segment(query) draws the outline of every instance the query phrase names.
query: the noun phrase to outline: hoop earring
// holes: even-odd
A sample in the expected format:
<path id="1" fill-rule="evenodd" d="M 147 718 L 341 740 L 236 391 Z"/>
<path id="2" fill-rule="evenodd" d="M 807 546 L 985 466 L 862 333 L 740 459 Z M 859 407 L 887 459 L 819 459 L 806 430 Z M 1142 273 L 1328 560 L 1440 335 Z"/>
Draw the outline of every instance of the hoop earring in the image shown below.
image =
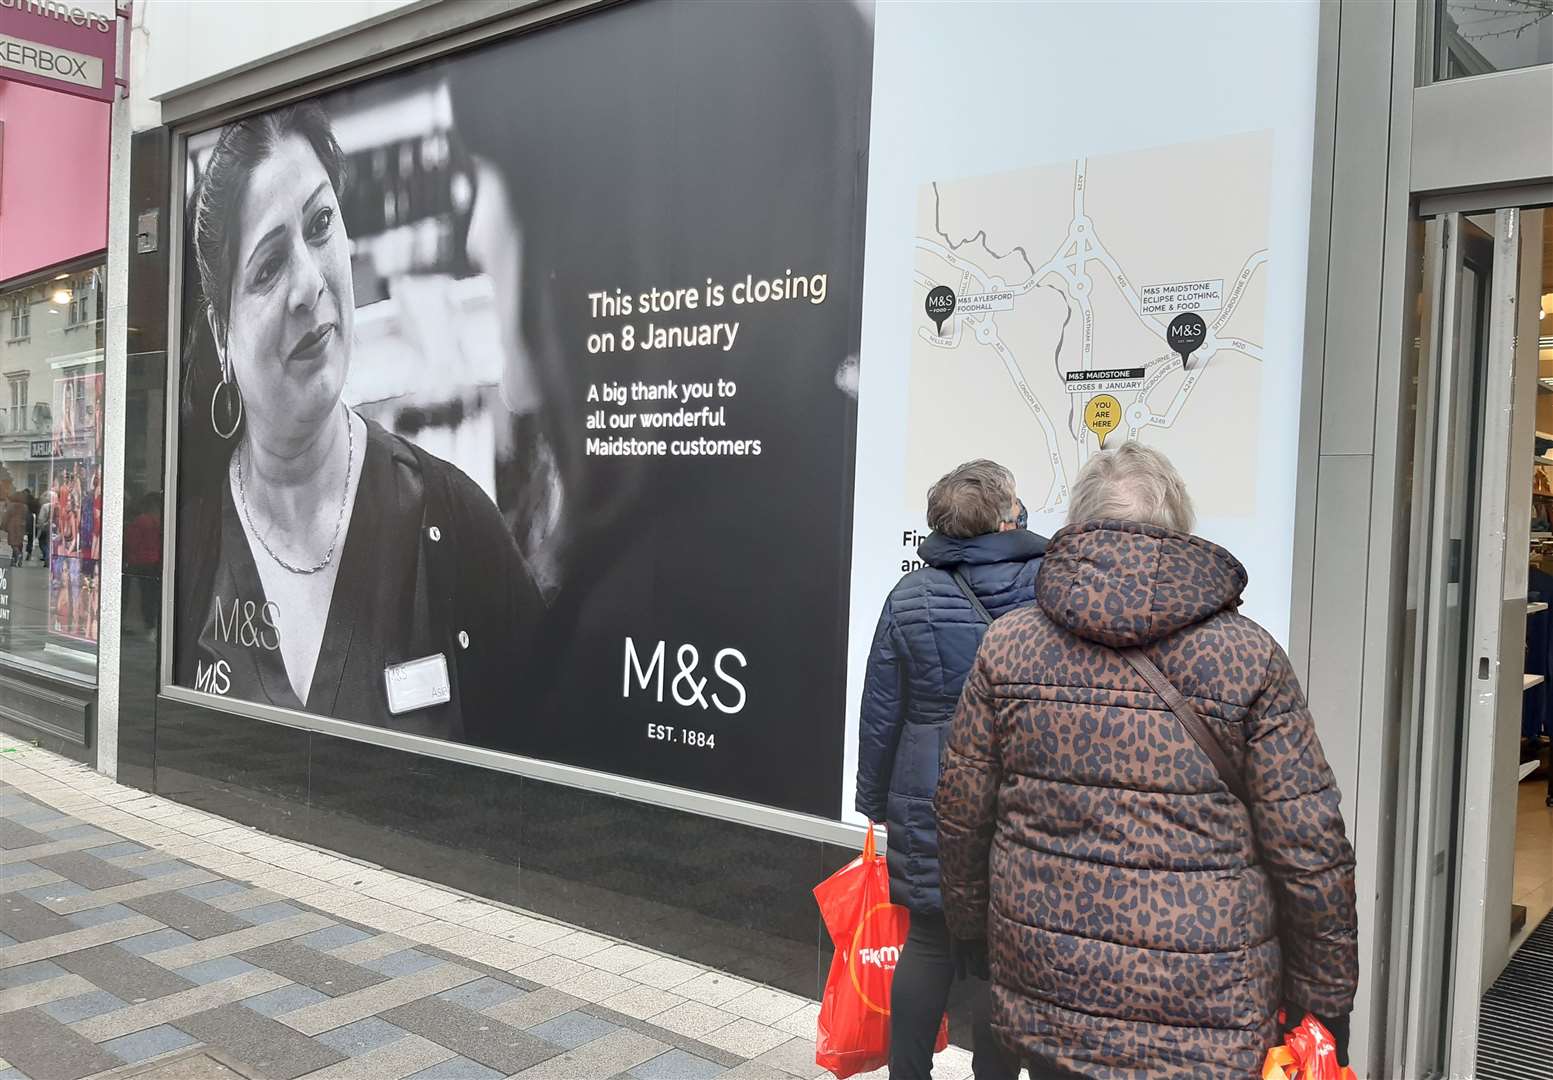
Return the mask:
<path id="1" fill-rule="evenodd" d="M 213 393 L 211 401 L 211 422 L 214 433 L 223 440 L 229 440 L 235 435 L 243 420 L 243 400 L 240 388 L 234 382 L 230 382 L 223 378 Z M 217 418 L 218 403 L 222 403 L 223 412 L 230 416 L 236 412 L 228 430 L 223 431 Z M 235 396 L 235 409 L 229 396 L 223 404 L 223 391 L 228 391 Z"/>

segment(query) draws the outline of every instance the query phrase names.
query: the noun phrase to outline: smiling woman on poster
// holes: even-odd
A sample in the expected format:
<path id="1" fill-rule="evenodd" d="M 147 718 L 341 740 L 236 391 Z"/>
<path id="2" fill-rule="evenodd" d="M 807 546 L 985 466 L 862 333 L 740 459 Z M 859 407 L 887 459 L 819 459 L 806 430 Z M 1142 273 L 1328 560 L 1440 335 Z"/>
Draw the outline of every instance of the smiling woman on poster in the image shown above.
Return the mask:
<path id="1" fill-rule="evenodd" d="M 322 107 L 303 102 L 239 121 L 221 129 L 192 200 L 190 230 L 204 300 L 185 356 L 183 480 L 188 515 L 180 541 L 178 680 L 184 685 L 241 699 L 456 741 L 485 742 L 494 728 L 510 722 L 528 637 L 542 602 L 497 508 L 464 472 L 356 414 L 340 399 L 352 357 L 355 304 L 349 242 L 339 213 L 344 161 Z"/>

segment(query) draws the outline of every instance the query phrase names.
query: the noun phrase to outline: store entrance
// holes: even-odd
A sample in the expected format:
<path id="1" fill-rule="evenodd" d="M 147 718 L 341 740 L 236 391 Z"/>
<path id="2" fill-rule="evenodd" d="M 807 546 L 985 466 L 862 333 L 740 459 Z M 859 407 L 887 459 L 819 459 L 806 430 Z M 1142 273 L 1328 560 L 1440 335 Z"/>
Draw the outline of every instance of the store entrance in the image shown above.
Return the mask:
<path id="1" fill-rule="evenodd" d="M 1529 441 L 1520 430 L 1511 453 L 1532 458 L 1530 515 L 1509 520 L 1507 559 L 1518 552 L 1524 522 L 1528 569 L 1524 688 L 1519 710 L 1502 708 L 1493 783 L 1489 894 L 1483 980 L 1486 991 L 1479 1009 L 1477 1075 L 1487 1080 L 1553 1075 L 1553 1045 L 1545 1032 L 1533 1040 L 1528 1024 L 1543 1024 L 1542 1010 L 1532 1003 L 1553 995 L 1553 764 L 1553 547 L 1553 209 L 1520 214 L 1522 235 L 1516 294 L 1514 355 L 1517 374 L 1533 366 L 1536 379 L 1517 378 L 1517 412 L 1532 411 L 1536 425 Z M 1505 907 L 1498 898 L 1509 890 L 1508 923 L 1500 922 Z"/>
<path id="2" fill-rule="evenodd" d="M 1541 348 L 1539 329 L 1553 334 L 1553 312 L 1541 317 L 1553 280 L 1545 268 L 1553 249 L 1553 214 L 1534 208 L 1510 208 L 1482 213 L 1448 213 L 1423 222 L 1422 276 L 1418 291 L 1412 537 L 1407 624 L 1412 636 L 1400 766 L 1393 932 L 1394 1002 L 1388 1058 L 1407 1077 L 1547 1075 L 1517 1071 L 1527 1060 L 1518 1047 L 1503 1055 L 1491 1016 L 1496 980 L 1553 907 L 1553 808 L 1547 804 L 1549 737 L 1553 732 L 1553 426 L 1553 349 Z"/>

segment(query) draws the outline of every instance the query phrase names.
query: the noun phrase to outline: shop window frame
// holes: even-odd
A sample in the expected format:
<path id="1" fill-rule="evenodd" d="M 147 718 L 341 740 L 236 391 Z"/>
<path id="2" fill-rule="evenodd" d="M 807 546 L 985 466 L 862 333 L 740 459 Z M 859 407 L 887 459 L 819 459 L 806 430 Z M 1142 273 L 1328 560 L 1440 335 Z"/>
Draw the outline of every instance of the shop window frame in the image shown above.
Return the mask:
<path id="1" fill-rule="evenodd" d="M 185 163 L 189 138 L 242 117 L 470 50 L 496 40 L 530 33 L 572 17 L 607 9 L 620 0 L 534 0 L 497 17 L 456 14 L 457 5 L 435 5 L 291 55 L 285 61 L 197 87 L 163 100 L 163 118 L 172 138 L 168 197 L 167 368 L 165 425 L 163 567 L 177 567 L 179 432 L 183 330 L 182 292 L 185 272 L 186 182 Z M 175 623 L 174 572 L 164 575 L 160 600 L 163 626 L 158 655 L 158 699 L 360 742 L 678 810 L 802 838 L 857 848 L 867 827 L 862 825 L 584 767 L 401 732 L 281 707 L 237 700 L 175 684 L 173 674 Z"/>
<path id="2" fill-rule="evenodd" d="M 1496 67 L 1485 71 L 1454 75 L 1443 73 L 1448 61 L 1445 36 L 1441 32 L 1443 12 L 1448 0 L 1425 0 L 1417 4 L 1418 20 L 1417 46 L 1415 60 L 1414 87 L 1420 88 L 1440 83 L 1456 83 L 1472 79 L 1486 78 L 1553 65 L 1553 59 L 1531 64 L 1500 68 Z"/>
<path id="3" fill-rule="evenodd" d="M 30 371 L 23 370 L 15 373 L 6 373 L 8 396 L 10 403 L 7 407 L 11 422 L 10 427 L 11 432 L 25 432 L 30 429 L 28 419 L 29 409 Z"/>
<path id="4" fill-rule="evenodd" d="M 69 281 L 82 275 L 96 274 L 100 284 L 108 256 L 107 248 L 101 248 L 69 260 L 0 282 L 0 325 L 6 329 L 5 345 L 31 341 L 31 304 L 47 300 L 50 286 L 59 281 Z M 88 695 L 81 702 L 93 699 L 101 684 L 102 666 L 100 639 L 96 666 L 90 674 L 35 659 L 24 654 L 0 650 L 0 702 L 4 701 L 3 683 L 8 679 L 27 686 L 30 693 L 42 693 L 73 708 L 80 703 L 69 694 Z M 29 385 L 29 400 L 23 423 L 38 420 L 28 432 L 33 435 L 52 434 L 56 419 L 50 402 L 38 400 Z M 10 302 L 28 299 L 27 337 L 15 338 L 9 336 L 10 325 L 3 322 L 11 313 Z M 86 747 L 94 737 L 88 724 L 85 735 L 42 724 L 47 731 Z M 0 429 L 16 434 L 10 423 L 12 415 L 8 395 L 0 401 Z M 100 363 L 106 369 L 107 349 L 104 341 Z M 31 726 L 39 726 L 22 716 L 18 721 Z M 0 719 L 11 715 L 0 707 Z M 97 292 L 100 313 L 102 296 L 100 288 Z"/>
<path id="5" fill-rule="evenodd" d="M 31 335 L 30 330 L 31 305 L 28 298 L 28 290 L 24 289 L 11 297 L 9 305 L 10 331 L 7 337 L 7 343 L 17 343 L 30 340 Z"/>

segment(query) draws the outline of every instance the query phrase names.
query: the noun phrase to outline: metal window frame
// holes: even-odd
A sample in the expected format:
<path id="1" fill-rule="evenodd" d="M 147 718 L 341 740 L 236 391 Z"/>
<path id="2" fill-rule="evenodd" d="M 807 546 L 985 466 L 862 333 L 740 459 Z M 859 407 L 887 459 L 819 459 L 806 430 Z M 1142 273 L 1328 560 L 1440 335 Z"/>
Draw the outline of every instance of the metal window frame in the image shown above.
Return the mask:
<path id="1" fill-rule="evenodd" d="M 1436 77 L 1441 52 L 1437 31 L 1438 0 L 1419 0 L 1414 19 L 1397 18 L 1394 35 L 1397 56 L 1410 51 L 1416 60 L 1407 87 L 1397 86 L 1392 108 L 1407 110 L 1407 140 L 1401 172 L 1411 223 L 1485 212 L 1496 216 L 1496 249 L 1520 208 L 1553 202 L 1553 131 L 1546 126 L 1546 110 L 1537 106 L 1553 88 L 1553 65 L 1539 65 L 1448 79 Z M 1413 932 L 1411 903 L 1426 845 L 1417 815 L 1401 809 L 1417 798 L 1416 758 L 1434 733 L 1417 729 L 1410 718 L 1396 718 L 1403 728 L 1397 746 L 1404 764 L 1390 766 L 1399 788 L 1392 838 L 1399 854 L 1389 888 L 1392 901 L 1389 1002 L 1383 1006 L 1390 1035 L 1384 1056 L 1391 1070 L 1412 1063 L 1401 1059 L 1418 1008 L 1441 1007 L 1446 1075 L 1470 1075 L 1475 1065 L 1478 1006 L 1483 986 L 1487 837 L 1491 819 L 1492 748 L 1467 740 L 1456 763 L 1458 849 L 1446 887 L 1454 898 L 1455 914 L 1448 942 L 1419 941 Z M 1442 1002 L 1419 1002 L 1412 993 L 1414 968 L 1427 950 L 1444 948 L 1453 952 L 1453 967 L 1441 988 Z M 1503 577 L 1504 506 L 1481 507 L 1473 527 L 1480 552 L 1498 545 L 1489 566 L 1475 566 L 1490 578 Z M 1484 631 L 1491 620 L 1498 629 L 1497 608 L 1504 603 L 1500 581 L 1490 580 L 1473 603 L 1472 656 L 1488 657 Z M 1490 413 L 1479 477 L 1479 489 L 1504 491 L 1486 482 L 1506 466 L 1495 458 L 1508 434 L 1508 417 Z M 1505 336 L 1501 267 L 1496 258 L 1490 308 L 1490 365 Z M 1381 335 L 1382 362 L 1401 360 L 1408 345 L 1405 329 Z M 1476 703 L 1463 722 L 1469 734 L 1489 725 Z M 1394 611 L 1406 607 L 1405 594 L 1391 598 Z M 1400 16 L 1412 0 L 1393 0 Z M 1405 292 L 1397 302 L 1405 306 L 1413 297 Z M 1409 261 L 1422 258 L 1422 251 L 1409 251 Z M 1408 407 L 1399 396 L 1394 408 Z"/>
<path id="2" fill-rule="evenodd" d="M 185 245 L 185 162 L 189 138 L 234 119 L 321 94 L 610 7 L 621 0 L 518 0 L 501 5 L 502 13 L 460 4 L 414 4 L 399 17 L 361 26 L 287 56 L 254 65 L 163 98 L 163 113 L 171 128 L 168 204 L 168 333 L 163 494 L 170 512 L 164 515 L 161 611 L 163 628 L 158 661 L 159 699 L 586 790 L 849 848 L 861 848 L 866 826 L 571 765 L 429 738 L 180 687 L 173 683 L 180 395 L 182 356 L 182 293 Z"/>
<path id="3" fill-rule="evenodd" d="M 20 673 L 49 680 L 94 695 L 99 694 L 101 683 L 101 641 L 99 637 L 98 665 L 90 677 L 16 654 L 0 651 L 0 675 Z M 0 283 L 0 300 L 6 299 L 9 294 L 54 280 L 63 274 L 73 277 L 83 272 L 106 266 L 108 254 L 106 249 L 99 250 L 21 275 Z M 30 336 L 30 308 L 26 308 L 27 336 L 10 340 L 27 340 Z M 28 411 L 41 402 L 29 394 Z M 0 317 L 8 321 L 11 316 L 8 304 L 7 309 Z M 80 742 L 75 735 L 69 735 L 71 742 Z M 52 396 L 48 402 L 52 410 Z"/>
<path id="4" fill-rule="evenodd" d="M 1515 325 L 1521 264 L 1520 208 L 1507 207 L 1495 210 L 1494 255 L 1488 287 L 1487 374 L 1478 487 L 1477 552 L 1469 655 L 1475 667 L 1487 661 L 1494 693 L 1473 693 L 1464 725 L 1461 756 L 1458 762 L 1460 791 L 1459 854 L 1456 876 L 1455 966 L 1447 1017 L 1450 1027 L 1448 1066 L 1453 1074 L 1469 1075 L 1476 1066 L 1479 1007 L 1487 987 L 1484 977 L 1489 884 L 1496 722 L 1501 705 L 1520 700 L 1523 662 L 1505 663 L 1501 645 L 1501 626 L 1505 605 L 1515 602 L 1524 627 L 1524 588 L 1517 599 L 1504 596 L 1510 499 L 1513 410 L 1516 403 Z"/>
<path id="5" fill-rule="evenodd" d="M 1547 63 L 1494 69 L 1474 74 L 1442 78 L 1440 71 L 1444 57 L 1444 43 L 1439 33 L 1439 10 L 1448 0 L 1401 0 L 1401 2 L 1418 2 L 1418 13 L 1415 21 L 1417 36 L 1417 49 L 1415 55 L 1415 87 L 1420 89 L 1432 86 L 1454 84 L 1547 67 Z"/>
<path id="6" fill-rule="evenodd" d="M 1362 1074 L 1381 1075 L 1397 1068 L 1395 1026 L 1402 1017 L 1410 962 L 1408 888 L 1413 837 L 1398 810 L 1411 780 L 1399 762 L 1415 736 L 1401 716 L 1409 696 L 1406 568 L 1413 542 L 1401 492 L 1414 464 L 1413 446 L 1400 442 L 1408 401 L 1407 347 L 1416 332 L 1411 307 L 1421 272 L 1424 218 L 1450 211 L 1480 211 L 1545 202 L 1552 186 L 1535 161 L 1553 161 L 1550 133 L 1533 129 L 1532 104 L 1547 97 L 1548 65 L 1443 81 L 1433 80 L 1435 0 L 1398 0 L 1366 5 L 1322 1 L 1321 59 L 1327 68 L 1318 81 L 1315 175 L 1300 434 L 1290 652 L 1316 706 L 1338 707 L 1357 718 L 1357 785 L 1349 824 L 1358 858 L 1357 878 L 1364 971 L 1354 1016 L 1354 1064 Z M 1335 639 L 1354 644 L 1343 669 L 1311 670 L 1318 644 Z M 1373 425 L 1356 432 L 1360 409 L 1328 407 L 1324 398 L 1374 394 Z M 1364 522 L 1362 573 L 1332 537 L 1350 534 Z M 1364 592 L 1357 631 L 1346 604 L 1334 604 L 1333 593 L 1344 585 Z M 1354 379 L 1351 368 L 1375 351 L 1375 381 Z M 1476 151 L 1464 154 L 1452 125 L 1469 124 Z M 1455 155 L 1429 152 L 1439 139 L 1454 139 Z M 1390 124 L 1376 123 L 1374 111 L 1385 110 Z M 1389 85 L 1376 66 L 1389 65 Z M 1353 478 L 1367 461 L 1367 478 Z"/>
<path id="7" fill-rule="evenodd" d="M 0 298 L 16 290 L 54 279 L 63 273 L 73 276 L 83 271 L 106 266 L 108 255 L 107 248 L 100 248 L 95 250 L 0 282 Z"/>

